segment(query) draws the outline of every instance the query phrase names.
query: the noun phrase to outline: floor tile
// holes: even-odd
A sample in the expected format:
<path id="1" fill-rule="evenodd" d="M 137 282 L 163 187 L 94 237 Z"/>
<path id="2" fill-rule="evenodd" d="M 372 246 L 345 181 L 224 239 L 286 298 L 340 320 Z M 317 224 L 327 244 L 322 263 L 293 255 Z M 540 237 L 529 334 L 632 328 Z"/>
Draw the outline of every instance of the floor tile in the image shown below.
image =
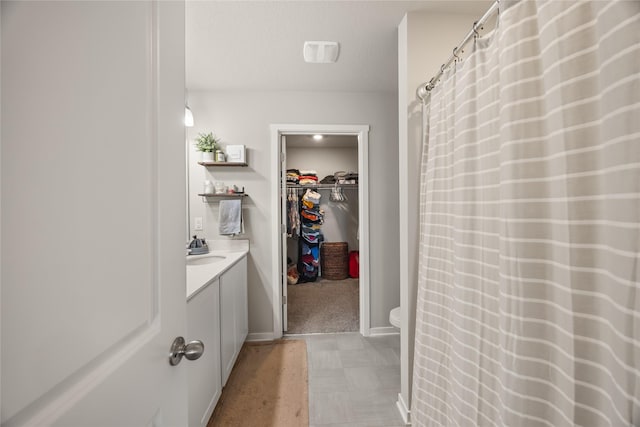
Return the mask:
<path id="1" fill-rule="evenodd" d="M 382 384 L 379 379 L 376 373 L 376 367 L 354 367 L 350 368 L 344 368 L 344 376 L 345 376 L 350 390 L 365 390 L 378 389 L 382 388 Z"/>
<path id="2" fill-rule="evenodd" d="M 319 334 L 315 335 L 308 335 L 306 339 L 311 352 L 334 350 L 338 350 L 338 346 L 336 340 L 337 334 Z"/>
<path id="3" fill-rule="evenodd" d="M 337 344 L 337 350 L 349 350 L 364 349 L 366 344 L 367 344 L 361 336 L 361 335 L 357 333 L 355 334 L 338 334 L 334 337 Z"/>
<path id="4" fill-rule="evenodd" d="M 327 351 L 315 351 L 311 352 L 308 356 L 310 367 L 310 371 L 313 373 L 320 370 L 343 368 L 339 350 L 329 350 Z"/>
<path id="5" fill-rule="evenodd" d="M 396 423 L 388 421 L 382 421 L 358 422 L 341 423 L 325 424 L 310 424 L 310 427 L 403 427 L 407 426 L 403 423 Z"/>
<path id="6" fill-rule="evenodd" d="M 400 348 L 400 334 L 391 334 L 389 335 L 385 335 L 370 337 L 363 338 L 371 345 L 377 348 Z"/>
<path id="7" fill-rule="evenodd" d="M 399 393 L 401 382 L 401 374 L 399 365 L 391 365 L 393 366 L 376 367 L 376 374 L 381 384 L 381 388 L 395 388 Z"/>
<path id="8" fill-rule="evenodd" d="M 303 339 L 307 342 L 309 369 L 309 407 L 310 427 L 397 427 L 404 426 L 396 405 L 397 398 L 400 391 L 400 347 L 399 336 L 362 337 L 359 333 L 296 335 L 295 339 Z"/>
<path id="9" fill-rule="evenodd" d="M 386 365 L 400 365 L 400 360 L 399 353 L 393 348 L 387 347 L 379 348 L 375 349 L 377 353 L 378 358 L 383 361 L 381 364 Z"/>
<path id="10" fill-rule="evenodd" d="M 309 423 L 321 425 L 326 424 L 350 422 L 353 418 L 351 404 L 349 398 L 349 393 L 344 391 L 337 391 L 339 392 L 319 393 L 314 392 L 309 394 L 310 401 L 309 414 Z"/>
<path id="11" fill-rule="evenodd" d="M 401 417 L 395 405 L 395 399 L 397 395 L 386 390 L 372 390 L 368 391 L 363 391 L 356 393 L 350 395 L 351 410 L 353 415 L 352 421 L 357 422 L 402 422 Z"/>
<path id="12" fill-rule="evenodd" d="M 399 359 L 392 349 L 388 348 L 364 348 L 366 349 L 346 350 L 340 350 L 339 355 L 343 367 L 383 366 L 399 364 Z"/>
<path id="13" fill-rule="evenodd" d="M 373 366 L 379 363 L 380 361 L 376 356 L 376 354 L 370 349 L 357 349 L 353 350 L 344 350 L 339 352 L 339 356 L 344 367 L 354 367 Z"/>
<path id="14" fill-rule="evenodd" d="M 327 392 L 345 390 L 349 387 L 349 383 L 345 374 L 344 370 L 340 368 L 341 369 L 323 369 L 310 372 L 309 377 L 309 388 L 315 392 Z"/>

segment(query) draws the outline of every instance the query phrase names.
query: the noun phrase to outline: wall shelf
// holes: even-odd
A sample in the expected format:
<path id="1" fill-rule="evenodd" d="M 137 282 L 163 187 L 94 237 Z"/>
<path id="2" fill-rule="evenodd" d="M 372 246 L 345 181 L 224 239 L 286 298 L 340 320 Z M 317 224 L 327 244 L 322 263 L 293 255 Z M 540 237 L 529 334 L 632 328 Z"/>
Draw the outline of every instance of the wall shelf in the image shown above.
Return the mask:
<path id="1" fill-rule="evenodd" d="M 247 197 L 249 196 L 245 193 L 233 193 L 213 194 L 200 193 L 197 195 L 202 197 L 219 198 L 238 198 Z"/>
<path id="2" fill-rule="evenodd" d="M 209 167 L 207 166 L 228 167 L 246 167 L 249 165 L 245 162 L 242 163 L 238 162 L 207 162 L 199 161 L 198 164 L 204 166 Z"/>
<path id="3" fill-rule="evenodd" d="M 249 196 L 245 193 L 236 193 L 212 194 L 200 193 L 198 194 L 202 199 L 202 203 L 212 203 L 220 201 L 220 200 L 239 199 L 242 201 L 245 197 Z"/>

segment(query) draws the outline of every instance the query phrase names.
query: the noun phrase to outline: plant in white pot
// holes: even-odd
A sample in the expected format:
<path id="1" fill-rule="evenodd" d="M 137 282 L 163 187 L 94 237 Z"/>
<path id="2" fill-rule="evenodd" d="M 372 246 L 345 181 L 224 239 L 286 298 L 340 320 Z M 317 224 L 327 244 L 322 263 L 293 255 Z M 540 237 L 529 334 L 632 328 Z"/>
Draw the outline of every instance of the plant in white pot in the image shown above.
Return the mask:
<path id="1" fill-rule="evenodd" d="M 214 155 L 215 151 L 219 148 L 220 139 L 216 137 L 211 133 L 199 133 L 197 138 L 195 139 L 196 145 L 196 150 L 201 152 L 201 162 L 214 162 Z"/>

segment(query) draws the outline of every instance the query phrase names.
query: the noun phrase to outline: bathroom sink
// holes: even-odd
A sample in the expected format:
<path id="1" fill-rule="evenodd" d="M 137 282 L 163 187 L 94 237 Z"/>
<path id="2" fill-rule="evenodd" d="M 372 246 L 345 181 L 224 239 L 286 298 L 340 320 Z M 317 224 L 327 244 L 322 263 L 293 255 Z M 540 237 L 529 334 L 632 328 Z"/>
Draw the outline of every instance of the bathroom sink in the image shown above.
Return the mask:
<path id="1" fill-rule="evenodd" d="M 194 258 L 187 258 L 187 265 L 202 265 L 215 263 L 223 260 L 227 257 L 221 256 L 220 256 L 213 255 L 209 256 Z"/>

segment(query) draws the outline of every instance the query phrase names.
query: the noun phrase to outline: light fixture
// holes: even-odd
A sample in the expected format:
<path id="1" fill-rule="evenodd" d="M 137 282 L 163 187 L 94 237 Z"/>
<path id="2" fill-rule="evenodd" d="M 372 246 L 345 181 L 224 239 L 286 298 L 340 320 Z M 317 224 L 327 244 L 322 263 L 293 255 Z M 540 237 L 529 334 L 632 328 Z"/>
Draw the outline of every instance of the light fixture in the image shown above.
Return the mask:
<path id="1" fill-rule="evenodd" d="M 313 134 L 313 138 L 315 141 L 319 141 L 323 139 L 323 135 L 319 134 L 315 134 L 314 136 Z"/>
<path id="2" fill-rule="evenodd" d="M 193 127 L 194 125 L 194 119 L 193 114 L 188 105 L 185 105 L 185 109 L 184 124 L 187 127 Z"/>
<path id="3" fill-rule="evenodd" d="M 334 63 L 337 61 L 339 53 L 339 42 L 323 41 L 305 41 L 303 49 L 303 55 L 305 62 L 312 63 Z"/>

